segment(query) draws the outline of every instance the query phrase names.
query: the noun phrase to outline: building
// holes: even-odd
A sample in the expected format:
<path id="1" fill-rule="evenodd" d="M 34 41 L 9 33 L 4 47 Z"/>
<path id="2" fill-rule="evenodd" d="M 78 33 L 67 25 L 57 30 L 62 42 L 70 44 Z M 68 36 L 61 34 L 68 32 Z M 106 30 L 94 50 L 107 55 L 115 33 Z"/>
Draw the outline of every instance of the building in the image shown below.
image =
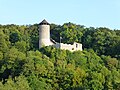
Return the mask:
<path id="1" fill-rule="evenodd" d="M 73 44 L 67 44 L 55 42 L 54 40 L 50 38 L 50 24 L 44 19 L 39 25 L 39 48 L 46 46 L 54 46 L 54 47 L 66 50 L 75 51 L 79 50 L 82 51 L 82 44 L 74 42 Z"/>
<path id="2" fill-rule="evenodd" d="M 44 46 L 46 46 L 53 45 L 53 44 L 50 39 L 50 24 L 45 20 L 43 20 L 39 25 L 39 48 L 40 48 Z"/>

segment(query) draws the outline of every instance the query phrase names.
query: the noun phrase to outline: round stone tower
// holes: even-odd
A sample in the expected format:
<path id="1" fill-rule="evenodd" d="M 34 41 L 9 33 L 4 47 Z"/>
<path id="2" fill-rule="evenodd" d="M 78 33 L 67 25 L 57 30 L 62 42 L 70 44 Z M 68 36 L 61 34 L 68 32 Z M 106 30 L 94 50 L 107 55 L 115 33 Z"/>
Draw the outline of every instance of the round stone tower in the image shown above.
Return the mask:
<path id="1" fill-rule="evenodd" d="M 52 45 L 52 42 L 50 40 L 50 24 L 44 19 L 39 25 L 39 48 L 44 47 L 42 46 L 47 46 Z"/>

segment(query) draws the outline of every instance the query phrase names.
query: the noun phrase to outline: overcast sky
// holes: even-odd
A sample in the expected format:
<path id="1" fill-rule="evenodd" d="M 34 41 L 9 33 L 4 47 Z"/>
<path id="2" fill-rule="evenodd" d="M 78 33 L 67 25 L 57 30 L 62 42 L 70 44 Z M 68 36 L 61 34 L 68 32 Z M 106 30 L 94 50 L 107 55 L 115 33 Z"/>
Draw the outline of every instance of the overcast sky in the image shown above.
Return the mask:
<path id="1" fill-rule="evenodd" d="M 50 23 L 61 24 L 68 22 L 71 22 L 77 24 L 84 25 L 87 27 L 91 27 L 89 26 L 96 27 L 107 27 L 113 29 L 120 29 L 120 0 L 0 0 L 0 24 L 21 24 L 19 25 L 28 24 L 33 24 L 41 22 L 44 18 L 45 19 Z"/>

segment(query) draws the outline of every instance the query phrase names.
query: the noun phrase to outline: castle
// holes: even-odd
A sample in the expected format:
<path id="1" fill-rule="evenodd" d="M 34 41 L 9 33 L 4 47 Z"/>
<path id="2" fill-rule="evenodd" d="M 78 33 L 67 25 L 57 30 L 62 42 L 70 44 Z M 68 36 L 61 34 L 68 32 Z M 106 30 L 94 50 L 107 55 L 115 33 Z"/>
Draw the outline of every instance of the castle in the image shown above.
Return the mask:
<path id="1" fill-rule="evenodd" d="M 74 42 L 73 44 L 66 44 L 59 42 L 61 43 L 56 42 L 52 39 L 50 39 L 50 25 L 45 19 L 40 23 L 39 24 L 39 48 L 46 46 L 55 46 L 53 47 L 58 48 L 66 50 L 73 51 L 71 52 L 79 50 L 82 51 L 82 44 Z"/>

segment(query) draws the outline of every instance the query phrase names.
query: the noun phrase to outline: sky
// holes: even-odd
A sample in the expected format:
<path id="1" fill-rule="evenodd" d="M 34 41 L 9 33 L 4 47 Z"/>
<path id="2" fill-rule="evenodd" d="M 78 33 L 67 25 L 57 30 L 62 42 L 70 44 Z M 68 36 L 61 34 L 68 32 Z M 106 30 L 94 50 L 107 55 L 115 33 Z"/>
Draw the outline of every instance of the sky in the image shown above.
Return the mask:
<path id="1" fill-rule="evenodd" d="M 60 24 L 61 25 L 65 23 L 70 22 L 88 27 L 106 27 L 112 29 L 119 29 L 120 31 L 120 0 L 0 0 L 0 24 L 4 25 L 9 24 L 14 24 L 23 25 L 40 23 L 43 19 L 45 19 L 50 23 Z"/>

